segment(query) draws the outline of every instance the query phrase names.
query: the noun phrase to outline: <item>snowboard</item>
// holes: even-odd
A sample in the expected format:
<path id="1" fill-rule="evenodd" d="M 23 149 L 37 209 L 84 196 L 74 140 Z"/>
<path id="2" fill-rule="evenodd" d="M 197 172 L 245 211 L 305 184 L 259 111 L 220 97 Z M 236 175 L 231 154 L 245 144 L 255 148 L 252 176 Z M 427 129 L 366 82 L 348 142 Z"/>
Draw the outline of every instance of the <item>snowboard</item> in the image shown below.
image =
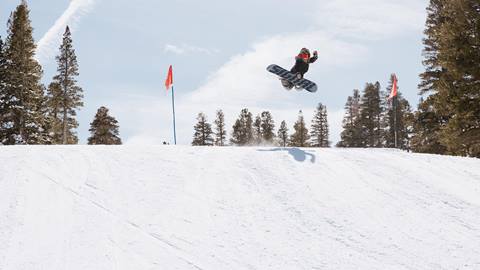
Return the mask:
<path id="1" fill-rule="evenodd" d="M 281 78 L 283 86 L 288 89 L 290 89 L 293 87 L 287 87 L 289 83 L 285 84 L 285 81 L 290 83 L 293 86 L 301 88 L 313 93 L 317 91 L 317 85 L 313 82 L 307 79 L 303 78 L 299 78 L 297 74 L 292 73 L 289 71 L 277 65 L 273 64 L 267 67 L 267 71 L 277 75 Z"/>

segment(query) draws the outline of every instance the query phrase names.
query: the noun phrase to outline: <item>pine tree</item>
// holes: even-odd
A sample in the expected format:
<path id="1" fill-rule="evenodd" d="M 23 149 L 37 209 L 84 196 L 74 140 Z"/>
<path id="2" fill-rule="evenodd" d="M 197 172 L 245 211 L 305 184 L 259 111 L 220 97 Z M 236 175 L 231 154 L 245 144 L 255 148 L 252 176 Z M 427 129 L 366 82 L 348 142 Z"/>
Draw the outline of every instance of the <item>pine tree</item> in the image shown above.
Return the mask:
<path id="1" fill-rule="evenodd" d="M 47 89 L 47 97 L 46 106 L 47 112 L 46 116 L 48 120 L 49 125 L 48 130 L 53 144 L 62 144 L 62 137 L 63 131 L 62 124 L 62 120 L 60 116 L 62 101 L 62 90 L 60 85 L 56 82 L 52 82 Z"/>
<path id="2" fill-rule="evenodd" d="M 424 32 L 425 36 L 423 42 L 425 46 L 423 52 L 424 59 L 423 63 L 426 69 L 420 76 L 421 82 L 419 86 L 421 95 L 428 95 L 426 99 L 422 98 L 418 106 L 418 110 L 415 114 L 415 118 L 414 135 L 412 139 L 412 149 L 417 152 L 444 154 L 446 151 L 446 147 L 442 146 L 440 140 L 440 132 L 448 120 L 449 116 L 447 110 L 439 110 L 437 105 L 440 95 L 436 92 L 441 86 L 441 77 L 445 77 L 446 71 L 441 65 L 439 59 L 440 46 L 439 41 L 440 35 L 439 35 L 444 19 L 442 15 L 445 1 L 441 0 L 430 0 L 430 4 L 427 8 L 427 15 L 426 28 Z"/>
<path id="3" fill-rule="evenodd" d="M 0 90 L 0 116 L 0 144 L 37 144 L 48 143 L 49 139 L 45 129 L 46 121 L 42 108 L 44 107 L 44 87 L 41 85 L 42 69 L 38 62 L 34 59 L 36 46 L 34 42 L 32 34 L 33 30 L 29 16 L 29 11 L 24 0 L 11 15 L 8 24 L 8 33 L 4 47 L 4 63 L 3 86 Z"/>
<path id="4" fill-rule="evenodd" d="M 119 136 L 119 128 L 118 121 L 113 117 L 108 114 L 109 110 L 103 106 L 98 109 L 94 119 L 90 125 L 90 129 L 91 137 L 88 138 L 88 145 L 118 145 L 122 144 L 121 140 Z"/>
<path id="5" fill-rule="evenodd" d="M 231 143 L 237 145 L 241 146 L 246 144 L 247 143 L 244 137 L 242 125 L 242 121 L 239 119 L 237 119 L 232 127 L 233 129 L 230 140 Z"/>
<path id="6" fill-rule="evenodd" d="M 439 45 L 439 62 L 446 71 L 444 76 L 440 78 L 441 83 L 437 89 L 438 94 L 442 96 L 439 108 L 447 110 L 450 117 L 440 135 L 441 142 L 447 147 L 448 153 L 456 155 L 480 157 L 480 65 L 480 2 L 472 0 L 446 1 L 444 12 L 444 21 L 440 30 Z"/>
<path id="7" fill-rule="evenodd" d="M 341 134 L 341 140 L 337 143 L 337 147 L 358 147 L 362 146 L 362 140 L 361 135 L 362 129 L 360 125 L 360 106 L 361 96 L 358 89 L 353 90 L 353 95 L 348 97 L 345 107 L 345 115 L 343 121 L 343 130 Z"/>
<path id="8" fill-rule="evenodd" d="M 319 103 L 314 114 L 312 121 L 311 131 L 312 147 L 330 147 L 329 136 L 329 129 L 327 117 L 327 111 L 326 107 L 321 103 Z"/>
<path id="9" fill-rule="evenodd" d="M 406 138 L 405 148 L 409 152 L 412 148 L 412 139 L 414 135 L 415 115 L 415 114 L 412 110 L 409 104 L 407 104 L 409 108 L 405 110 L 404 117 L 404 132 L 406 136 Z"/>
<path id="10" fill-rule="evenodd" d="M 207 121 L 206 115 L 203 113 L 199 113 L 197 117 L 197 121 L 198 121 L 194 128 L 195 132 L 193 138 L 192 145 L 195 146 L 212 146 L 214 141 L 212 137 L 213 133 L 211 126 Z"/>
<path id="11" fill-rule="evenodd" d="M 253 145 L 260 145 L 262 141 L 262 136 L 263 138 L 261 124 L 261 119 L 260 115 L 257 115 L 253 123 Z"/>
<path id="12" fill-rule="evenodd" d="M 380 89 L 380 106 L 381 110 L 380 115 L 380 140 L 379 147 L 388 147 L 387 144 L 388 144 L 387 139 L 389 139 L 391 129 L 393 130 L 394 124 L 390 125 L 390 120 L 395 119 L 389 117 L 393 109 L 393 105 L 397 105 L 397 96 L 392 99 L 389 98 L 393 85 L 393 81 L 395 74 L 392 74 L 390 80 L 389 84 L 385 90 Z M 397 134 L 398 136 L 398 131 Z"/>
<path id="13" fill-rule="evenodd" d="M 305 123 L 302 111 L 299 111 L 299 113 L 298 120 L 295 122 L 294 127 L 295 133 L 291 136 L 290 141 L 290 146 L 297 147 L 308 147 L 309 143 L 308 142 L 310 138 L 308 130 Z"/>
<path id="14" fill-rule="evenodd" d="M 232 144 L 243 146 L 249 144 L 253 142 L 253 123 L 252 114 L 245 107 L 241 112 L 239 117 L 234 124 L 233 129 L 232 135 L 230 140 Z"/>
<path id="15" fill-rule="evenodd" d="M 0 102 L 2 102 L 6 99 L 2 96 L 5 94 L 6 80 L 6 65 L 5 52 L 4 45 L 1 35 L 0 38 Z M 0 114 L 0 125 L 3 121 L 2 120 L 3 116 L 4 115 Z M 2 144 L 2 140 L 0 136 L 0 146 Z M 1 136 L 1 125 L 0 127 L 0 134 Z M 2 108 L 2 106 L 0 103 L 0 108 Z"/>
<path id="16" fill-rule="evenodd" d="M 431 0 L 428 9 L 428 14 L 425 33 L 424 46 L 424 63 L 426 70 L 421 76 L 421 94 L 428 95 L 421 107 L 428 112 L 430 119 L 436 119 L 435 127 L 430 126 L 429 130 L 435 130 L 436 134 L 428 134 L 429 140 L 416 140 L 421 142 L 432 144 L 418 147 L 416 148 L 439 151 L 443 148 L 438 145 L 443 145 L 446 153 L 457 155 L 474 156 L 480 157 L 480 97 L 478 93 L 480 89 L 480 70 L 478 66 L 480 59 L 480 42 L 479 38 L 480 32 L 480 3 L 476 0 L 461 0 L 449 1 Z M 415 139 L 425 138 L 427 134 L 416 135 Z"/>
<path id="17" fill-rule="evenodd" d="M 3 90 L 5 86 L 5 79 L 6 73 L 5 75 L 6 70 L 6 66 L 5 51 L 3 40 L 1 36 L 0 37 L 0 93 L 3 93 Z"/>
<path id="18" fill-rule="evenodd" d="M 59 110 L 55 112 L 49 112 L 53 115 L 56 114 L 58 119 L 54 119 L 55 122 L 60 122 L 61 126 L 60 140 L 56 143 L 67 144 L 76 144 L 78 140 L 75 130 L 78 126 L 78 123 L 75 118 L 76 116 L 76 110 L 83 106 L 82 97 L 83 99 L 83 89 L 77 85 L 76 77 L 79 75 L 78 68 L 78 64 L 69 27 L 67 26 L 63 37 L 63 41 L 60 47 L 60 53 L 56 58 L 58 66 L 57 70 L 58 74 L 53 79 L 54 90 L 49 91 L 49 104 L 57 103 L 58 108 L 51 108 L 54 110 Z M 54 133 L 58 136 L 58 130 L 54 130 Z M 58 91 L 58 85 L 61 91 Z"/>
<path id="19" fill-rule="evenodd" d="M 442 121 L 439 116 L 439 115 L 435 110 L 434 103 L 435 95 L 430 95 L 425 101 L 422 97 L 418 106 L 418 109 L 415 113 L 413 128 L 413 135 L 411 141 L 411 148 L 414 152 L 438 154 L 444 154 L 447 150 L 445 146 L 440 143 L 440 129 Z"/>
<path id="20" fill-rule="evenodd" d="M 285 121 L 282 121 L 279 129 L 277 135 L 279 139 L 280 143 L 281 146 L 286 147 L 288 140 L 289 135 L 288 134 L 289 129 L 288 131 L 287 125 Z"/>
<path id="21" fill-rule="evenodd" d="M 430 0 L 430 4 L 427 8 L 427 13 L 426 28 L 424 32 L 426 36 L 423 41 L 425 47 L 423 51 L 424 60 L 423 63 L 426 69 L 426 71 L 420 75 L 422 80 L 420 86 L 421 94 L 432 93 L 438 89 L 440 85 L 440 77 L 442 77 L 446 70 L 441 67 L 439 60 L 439 34 L 444 20 L 442 13 L 443 12 L 445 0 Z"/>
<path id="22" fill-rule="evenodd" d="M 214 121 L 216 133 L 215 131 L 215 145 L 220 146 L 224 146 L 225 144 L 226 136 L 225 123 L 225 119 L 224 114 L 222 110 L 218 110 L 216 113 L 216 120 Z"/>
<path id="23" fill-rule="evenodd" d="M 270 143 L 272 143 L 274 139 L 275 135 L 274 131 L 275 127 L 275 124 L 272 116 L 270 112 L 269 111 L 265 111 L 261 113 L 261 128 L 262 138 L 263 142 Z"/>
<path id="24" fill-rule="evenodd" d="M 381 124 L 381 116 L 382 112 L 380 96 L 380 85 L 377 81 L 375 84 L 367 83 L 363 93 L 360 105 L 360 112 L 359 125 L 361 125 L 361 139 L 362 137 L 361 146 L 364 147 L 381 147 L 382 145 L 381 137 L 382 133 Z"/>

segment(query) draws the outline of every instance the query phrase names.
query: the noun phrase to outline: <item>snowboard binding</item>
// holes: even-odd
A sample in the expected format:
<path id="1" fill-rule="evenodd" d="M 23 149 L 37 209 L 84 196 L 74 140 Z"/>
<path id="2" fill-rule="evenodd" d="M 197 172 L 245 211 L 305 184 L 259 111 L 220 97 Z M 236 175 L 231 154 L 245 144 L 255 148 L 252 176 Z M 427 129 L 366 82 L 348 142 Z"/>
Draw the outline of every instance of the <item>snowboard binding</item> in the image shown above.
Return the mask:
<path id="1" fill-rule="evenodd" d="M 280 80 L 283 87 L 287 90 L 292 90 L 294 87 L 297 91 L 301 91 L 303 90 L 302 86 L 298 85 L 299 84 L 294 84 L 288 80 L 281 77 L 279 77 Z M 295 74 L 297 79 L 299 80 L 303 79 L 303 77 L 301 73 L 296 73 L 298 74 Z"/>

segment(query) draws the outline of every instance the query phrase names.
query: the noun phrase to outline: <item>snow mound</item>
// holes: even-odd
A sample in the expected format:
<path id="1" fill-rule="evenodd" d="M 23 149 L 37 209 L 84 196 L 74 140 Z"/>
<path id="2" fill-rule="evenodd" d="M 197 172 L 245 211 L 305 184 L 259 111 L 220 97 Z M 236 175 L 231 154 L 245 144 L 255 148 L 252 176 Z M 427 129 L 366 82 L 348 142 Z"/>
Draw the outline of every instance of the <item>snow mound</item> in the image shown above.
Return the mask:
<path id="1" fill-rule="evenodd" d="M 224 148 L 176 146 L 131 147 L 83 146 L 59 147 L 35 146 L 0 148 L 0 270 L 163 269 L 417 269 L 480 269 L 480 159 L 413 154 L 393 150 L 352 149 L 244 148 Z"/>

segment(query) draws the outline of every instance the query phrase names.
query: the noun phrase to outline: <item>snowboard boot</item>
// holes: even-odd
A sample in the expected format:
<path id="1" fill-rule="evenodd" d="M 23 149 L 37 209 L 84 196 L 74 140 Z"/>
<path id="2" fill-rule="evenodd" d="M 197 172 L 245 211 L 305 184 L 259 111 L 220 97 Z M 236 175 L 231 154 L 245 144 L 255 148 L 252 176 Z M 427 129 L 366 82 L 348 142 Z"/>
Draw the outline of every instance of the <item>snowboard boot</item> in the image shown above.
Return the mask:
<path id="1" fill-rule="evenodd" d="M 303 75 L 301 73 L 297 73 L 296 75 L 298 79 L 303 79 Z M 297 91 L 301 91 L 302 89 L 302 87 L 298 85 L 296 85 L 294 86 Z"/>
<path id="2" fill-rule="evenodd" d="M 281 80 L 280 78 L 283 87 L 287 90 L 291 90 L 294 86 L 292 83 L 287 80 L 281 78 Z"/>

